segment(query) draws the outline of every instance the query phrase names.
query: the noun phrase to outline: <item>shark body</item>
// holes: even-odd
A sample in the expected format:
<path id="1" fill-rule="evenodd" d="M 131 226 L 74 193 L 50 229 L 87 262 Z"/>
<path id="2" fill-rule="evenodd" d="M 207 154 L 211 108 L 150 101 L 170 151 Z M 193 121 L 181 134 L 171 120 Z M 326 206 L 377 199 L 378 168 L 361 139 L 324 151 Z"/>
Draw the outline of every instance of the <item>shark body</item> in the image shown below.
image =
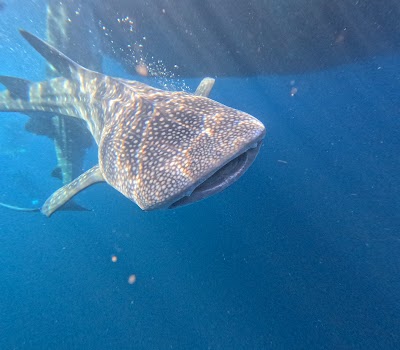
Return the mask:
<path id="1" fill-rule="evenodd" d="M 72 117 L 84 120 L 98 147 L 98 164 L 55 192 L 42 206 L 41 212 L 49 216 L 79 192 L 94 183 L 105 181 L 139 206 L 142 210 L 151 210 L 176 207 L 194 202 L 221 191 L 238 179 L 254 161 L 265 135 L 265 127 L 259 120 L 246 113 L 231 108 L 205 97 L 209 92 L 209 85 L 200 86 L 196 94 L 160 90 L 139 82 L 116 78 L 83 68 L 44 41 L 25 31 L 21 31 L 22 36 L 60 73 L 60 77 L 37 83 L 10 77 L 0 77 L 1 81 L 8 89 L 0 93 L 0 111 L 40 112 Z"/>

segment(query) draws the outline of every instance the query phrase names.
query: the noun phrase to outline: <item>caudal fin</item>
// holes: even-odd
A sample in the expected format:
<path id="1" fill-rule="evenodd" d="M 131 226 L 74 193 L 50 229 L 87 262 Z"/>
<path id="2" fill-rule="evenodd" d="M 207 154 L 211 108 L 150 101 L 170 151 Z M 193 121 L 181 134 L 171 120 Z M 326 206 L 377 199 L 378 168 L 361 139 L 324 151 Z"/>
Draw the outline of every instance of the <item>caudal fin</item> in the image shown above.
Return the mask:
<path id="1" fill-rule="evenodd" d="M 86 120 L 81 112 L 87 113 L 79 95 L 85 90 L 82 86 L 84 81 L 91 81 L 95 78 L 100 78 L 104 75 L 87 69 L 79 65 L 58 50 L 34 35 L 24 30 L 20 30 L 21 35 L 63 76 L 53 79 L 36 83 L 18 78 L 6 76 L 0 76 L 0 83 L 6 86 L 8 90 L 0 92 L 0 111 L 17 112 L 51 112 L 57 114 L 70 116 Z"/>
<path id="2" fill-rule="evenodd" d="M 72 77 L 74 72 L 84 71 L 91 72 L 76 63 L 61 52 L 52 46 L 36 36 L 24 30 L 20 29 L 21 34 L 37 52 L 41 54 L 61 75 L 68 79 Z"/>

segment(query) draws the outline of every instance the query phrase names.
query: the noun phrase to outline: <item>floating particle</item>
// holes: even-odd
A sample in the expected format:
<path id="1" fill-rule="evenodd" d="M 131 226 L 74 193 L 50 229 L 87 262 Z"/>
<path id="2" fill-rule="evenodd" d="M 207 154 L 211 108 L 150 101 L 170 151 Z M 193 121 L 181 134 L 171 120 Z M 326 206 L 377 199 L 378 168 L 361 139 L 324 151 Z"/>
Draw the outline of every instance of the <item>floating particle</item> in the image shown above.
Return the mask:
<path id="1" fill-rule="evenodd" d="M 138 63 L 140 64 L 136 65 L 135 69 L 138 74 L 142 76 L 147 76 L 148 74 L 148 69 L 146 65 L 142 63 Z"/>
<path id="2" fill-rule="evenodd" d="M 296 95 L 298 91 L 299 90 L 295 87 L 292 87 L 290 94 L 292 97 Z"/>
<path id="3" fill-rule="evenodd" d="M 114 255 L 111 257 L 111 261 L 115 263 L 115 261 L 116 263 L 118 259 L 116 255 Z"/>
<path id="4" fill-rule="evenodd" d="M 340 31 L 338 35 L 336 36 L 335 40 L 335 44 L 343 44 L 346 38 L 346 34 L 347 34 L 346 32 L 347 28 L 344 28 L 344 29 Z"/>
<path id="5" fill-rule="evenodd" d="M 136 281 L 136 276 L 137 275 L 133 274 L 129 276 L 128 281 L 129 284 L 134 284 Z"/>

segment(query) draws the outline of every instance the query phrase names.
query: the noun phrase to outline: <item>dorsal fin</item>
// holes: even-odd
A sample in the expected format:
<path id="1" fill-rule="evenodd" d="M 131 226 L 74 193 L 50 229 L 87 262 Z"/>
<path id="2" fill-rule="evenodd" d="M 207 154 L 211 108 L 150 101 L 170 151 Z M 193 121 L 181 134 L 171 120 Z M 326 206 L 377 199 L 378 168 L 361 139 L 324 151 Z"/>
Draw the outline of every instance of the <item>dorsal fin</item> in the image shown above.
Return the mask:
<path id="1" fill-rule="evenodd" d="M 206 97 L 208 97 L 214 85 L 215 81 L 215 79 L 209 77 L 205 77 L 207 78 L 202 79 L 194 94 L 195 95 Z"/>
<path id="2" fill-rule="evenodd" d="M 0 83 L 4 85 L 9 91 L 11 95 L 11 97 L 16 98 L 18 98 L 24 100 L 28 100 L 29 98 L 29 87 L 31 83 L 29 80 L 27 80 L 19 78 L 7 76 L 0 76 Z"/>
<path id="3" fill-rule="evenodd" d="M 39 38 L 32 34 L 24 30 L 20 29 L 21 35 L 29 42 L 31 46 L 47 60 L 61 75 L 67 78 L 71 78 L 72 72 L 82 70 L 90 72 L 89 71 L 72 60 L 55 48 Z"/>

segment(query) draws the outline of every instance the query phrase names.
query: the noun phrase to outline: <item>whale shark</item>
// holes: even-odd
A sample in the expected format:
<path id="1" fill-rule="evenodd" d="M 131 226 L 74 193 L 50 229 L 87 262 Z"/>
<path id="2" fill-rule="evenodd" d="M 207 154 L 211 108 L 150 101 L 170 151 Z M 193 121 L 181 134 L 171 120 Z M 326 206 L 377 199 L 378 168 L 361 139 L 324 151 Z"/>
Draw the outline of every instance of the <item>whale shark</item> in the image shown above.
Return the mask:
<path id="1" fill-rule="evenodd" d="M 6 82 L 7 90 L 0 92 L 0 111 L 29 113 L 38 112 L 59 115 L 83 120 L 98 146 L 98 164 L 52 194 L 39 210 L 45 215 L 50 216 L 81 191 L 97 182 L 106 182 L 145 211 L 180 207 L 199 201 L 224 190 L 243 175 L 256 158 L 266 133 L 265 127 L 261 121 L 246 113 L 224 105 L 207 97 L 213 82 L 207 81 L 193 94 L 183 91 L 168 91 L 152 87 L 141 82 L 109 76 L 80 66 L 54 47 L 27 31 L 20 30 L 21 35 L 56 69 L 61 76 L 40 82 L 31 82 L 23 79 L 5 76 L 0 77 L 0 82 Z"/>

